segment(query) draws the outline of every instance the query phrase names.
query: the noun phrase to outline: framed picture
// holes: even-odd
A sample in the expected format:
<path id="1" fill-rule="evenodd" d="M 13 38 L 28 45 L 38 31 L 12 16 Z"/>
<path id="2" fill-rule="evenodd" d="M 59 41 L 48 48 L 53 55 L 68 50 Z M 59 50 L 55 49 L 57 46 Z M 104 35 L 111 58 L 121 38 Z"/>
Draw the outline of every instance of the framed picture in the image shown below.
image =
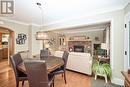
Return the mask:
<path id="1" fill-rule="evenodd" d="M 95 37 L 95 41 L 99 41 L 99 37 Z"/>
<path id="2" fill-rule="evenodd" d="M 16 39 L 16 44 L 22 45 L 23 43 L 24 45 L 27 38 L 26 34 L 20 33 L 22 34 L 18 34 L 18 37 Z"/>

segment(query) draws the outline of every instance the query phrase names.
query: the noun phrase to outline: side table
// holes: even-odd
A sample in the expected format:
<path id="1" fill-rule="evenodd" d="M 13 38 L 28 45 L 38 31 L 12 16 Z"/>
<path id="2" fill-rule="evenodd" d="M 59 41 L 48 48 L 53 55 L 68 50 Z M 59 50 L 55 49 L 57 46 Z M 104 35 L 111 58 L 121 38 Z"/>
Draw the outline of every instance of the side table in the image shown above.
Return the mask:
<path id="1" fill-rule="evenodd" d="M 97 57 L 98 60 L 103 62 L 108 63 L 110 62 L 110 57 L 100 56 Z"/>

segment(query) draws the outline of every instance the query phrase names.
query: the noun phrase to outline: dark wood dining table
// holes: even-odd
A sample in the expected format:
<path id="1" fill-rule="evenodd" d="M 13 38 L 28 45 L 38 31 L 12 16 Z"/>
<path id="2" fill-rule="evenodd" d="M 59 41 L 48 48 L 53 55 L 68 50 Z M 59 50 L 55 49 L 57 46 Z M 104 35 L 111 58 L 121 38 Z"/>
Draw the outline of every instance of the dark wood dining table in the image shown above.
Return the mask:
<path id="1" fill-rule="evenodd" d="M 29 61 L 34 60 L 39 60 L 47 62 L 46 63 L 48 73 L 49 73 L 60 67 L 64 65 L 64 62 L 62 58 L 53 56 L 49 56 L 49 57 L 42 60 L 39 58 L 30 58 L 24 59 L 22 63 L 18 64 L 17 69 L 25 73 L 26 73 L 26 69 L 24 63 L 25 62 L 31 60 Z"/>

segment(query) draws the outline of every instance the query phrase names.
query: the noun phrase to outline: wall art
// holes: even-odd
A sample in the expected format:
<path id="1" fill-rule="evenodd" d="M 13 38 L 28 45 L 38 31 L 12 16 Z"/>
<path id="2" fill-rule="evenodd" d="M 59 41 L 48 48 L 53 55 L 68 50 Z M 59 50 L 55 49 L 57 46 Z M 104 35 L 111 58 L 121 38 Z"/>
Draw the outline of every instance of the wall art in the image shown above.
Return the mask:
<path id="1" fill-rule="evenodd" d="M 26 34 L 21 33 L 19 34 L 18 35 L 18 36 L 16 40 L 16 44 L 23 45 L 21 44 L 25 44 L 25 42 L 27 39 L 27 38 Z"/>

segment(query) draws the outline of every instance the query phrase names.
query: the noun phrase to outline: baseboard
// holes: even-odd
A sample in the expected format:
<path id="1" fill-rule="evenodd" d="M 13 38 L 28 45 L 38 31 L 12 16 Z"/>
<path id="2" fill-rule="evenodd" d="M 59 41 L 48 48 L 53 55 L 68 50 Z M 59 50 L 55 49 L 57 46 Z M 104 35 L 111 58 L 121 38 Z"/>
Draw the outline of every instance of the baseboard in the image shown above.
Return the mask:
<path id="1" fill-rule="evenodd" d="M 68 71 L 70 71 L 82 74 L 92 77 L 92 74 L 88 73 L 84 73 L 80 72 L 70 69 L 67 68 Z"/>
<path id="2" fill-rule="evenodd" d="M 120 85 L 123 86 L 124 84 L 124 80 L 123 79 L 115 78 L 116 77 L 112 78 L 111 82 L 114 84 Z"/>

